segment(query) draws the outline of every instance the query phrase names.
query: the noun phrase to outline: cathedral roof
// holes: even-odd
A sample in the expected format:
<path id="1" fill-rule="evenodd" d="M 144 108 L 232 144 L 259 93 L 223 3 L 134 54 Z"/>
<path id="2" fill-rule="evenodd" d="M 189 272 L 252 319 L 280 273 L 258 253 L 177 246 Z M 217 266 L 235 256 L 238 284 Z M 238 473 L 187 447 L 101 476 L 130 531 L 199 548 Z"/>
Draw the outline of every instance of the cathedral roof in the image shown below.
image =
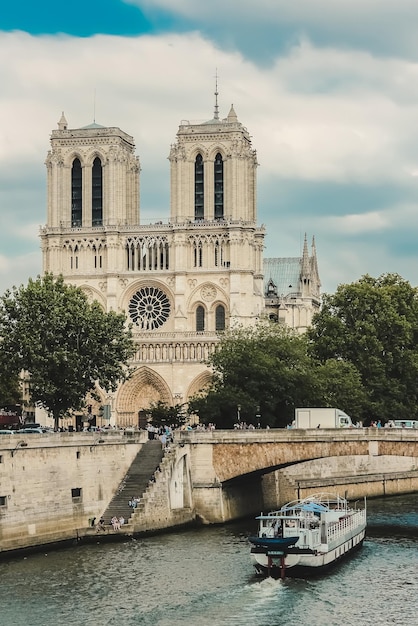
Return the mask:
<path id="1" fill-rule="evenodd" d="M 95 122 L 92 123 L 86 126 L 82 127 L 80 128 L 82 129 L 95 129 L 106 128 L 105 126 L 98 124 Z"/>
<path id="2" fill-rule="evenodd" d="M 300 290 L 299 286 L 301 267 L 301 257 L 289 257 L 285 258 L 264 258 L 264 293 L 266 294 L 269 281 L 273 282 L 277 290 L 276 292 L 278 296 L 285 296 L 291 293 L 296 293 Z"/>

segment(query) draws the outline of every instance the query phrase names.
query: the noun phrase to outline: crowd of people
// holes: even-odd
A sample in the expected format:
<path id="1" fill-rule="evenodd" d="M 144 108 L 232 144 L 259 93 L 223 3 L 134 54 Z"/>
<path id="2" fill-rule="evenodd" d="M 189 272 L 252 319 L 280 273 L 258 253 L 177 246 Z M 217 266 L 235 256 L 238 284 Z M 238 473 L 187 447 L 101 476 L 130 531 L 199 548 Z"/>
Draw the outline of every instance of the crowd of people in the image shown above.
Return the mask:
<path id="1" fill-rule="evenodd" d="M 114 531 L 120 530 L 123 525 L 125 524 L 125 520 L 123 516 L 118 517 L 114 515 L 109 522 L 109 526 L 113 526 L 112 527 Z M 91 526 L 95 526 L 96 532 L 106 531 L 106 525 L 105 521 L 102 516 L 96 524 L 95 521 L 96 517 L 89 521 Z"/>
<path id="2" fill-rule="evenodd" d="M 161 442 L 163 448 L 168 448 L 174 440 L 174 428 L 171 426 L 162 426 L 158 427 L 151 424 L 147 424 L 146 429 L 148 432 L 148 439 L 151 440 L 159 439 Z"/>

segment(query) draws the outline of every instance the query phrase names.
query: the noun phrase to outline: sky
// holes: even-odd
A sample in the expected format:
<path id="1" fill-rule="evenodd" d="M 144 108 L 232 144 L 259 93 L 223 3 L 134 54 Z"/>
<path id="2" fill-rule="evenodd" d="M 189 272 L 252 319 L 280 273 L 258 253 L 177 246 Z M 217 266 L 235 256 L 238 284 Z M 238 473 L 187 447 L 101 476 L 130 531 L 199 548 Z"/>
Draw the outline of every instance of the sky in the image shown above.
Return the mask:
<path id="1" fill-rule="evenodd" d="M 315 237 L 322 292 L 333 293 L 339 284 L 355 282 L 365 274 L 377 277 L 385 273 L 397 273 L 417 287 L 418 283 L 418 0 L 210 0 L 72 0 L 72 4 L 40 0 L 23 0 L 1 6 L 0 28 L 0 295 L 43 271 L 38 229 L 46 223 L 46 160 L 51 132 L 64 112 L 70 128 L 79 128 L 94 121 L 105 126 L 117 126 L 134 137 L 141 164 L 141 224 L 169 219 L 169 151 L 182 120 L 203 121 L 213 117 L 215 78 L 218 74 L 219 114 L 225 118 L 232 103 L 239 119 L 249 131 L 258 156 L 258 223 L 266 226 L 265 257 L 296 257 L 301 253 L 305 232 L 309 242 Z"/>

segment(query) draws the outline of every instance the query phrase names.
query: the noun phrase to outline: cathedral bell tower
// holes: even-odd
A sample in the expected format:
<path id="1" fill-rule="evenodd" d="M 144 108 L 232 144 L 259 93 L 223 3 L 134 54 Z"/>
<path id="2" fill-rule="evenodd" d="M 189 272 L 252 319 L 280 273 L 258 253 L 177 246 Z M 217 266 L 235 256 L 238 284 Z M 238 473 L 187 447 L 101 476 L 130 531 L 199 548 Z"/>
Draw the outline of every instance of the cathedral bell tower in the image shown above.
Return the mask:
<path id="1" fill-rule="evenodd" d="M 70 129 L 63 114 L 51 137 L 51 147 L 46 160 L 48 183 L 47 225 L 41 229 L 44 271 L 63 275 L 66 280 L 80 287 L 107 310 L 123 311 L 132 325 L 137 349 L 133 362 L 134 374 L 112 397 L 112 420 L 121 426 L 137 425 L 139 412 L 147 411 L 152 403 L 161 401 L 169 405 L 184 404 L 210 382 L 212 376 L 205 362 L 219 342 L 219 333 L 235 325 L 254 325 L 264 311 L 263 280 L 264 229 L 256 224 L 256 180 L 257 158 L 247 129 L 239 122 L 233 106 L 225 119 L 218 118 L 217 92 L 214 118 L 200 123 L 181 122 L 169 155 L 171 182 L 170 218 L 141 226 L 139 219 L 139 162 L 132 137 L 116 127 L 104 127 L 94 123 L 78 129 Z"/>
<path id="2" fill-rule="evenodd" d="M 46 158 L 47 176 L 47 225 L 41 232 L 43 255 L 43 270 L 62 275 L 76 283 L 97 276 L 107 277 L 123 262 L 117 249 L 120 226 L 130 227 L 139 225 L 139 160 L 134 154 L 135 147 L 133 138 L 116 127 L 104 127 L 96 123 L 77 129 L 69 129 L 63 113 L 56 130 L 52 131 L 51 148 Z"/>
<path id="3" fill-rule="evenodd" d="M 176 142 L 172 145 L 169 157 L 171 169 L 171 191 L 170 222 L 183 232 L 183 249 L 186 253 L 187 265 L 184 270 L 203 278 L 205 273 L 215 272 L 219 281 L 227 287 L 229 325 L 236 323 L 245 325 L 254 323 L 263 311 L 263 263 L 264 229 L 257 226 L 256 182 L 257 157 L 247 130 L 239 121 L 233 105 L 225 119 L 219 119 L 217 92 L 213 119 L 199 123 L 183 120 L 177 133 Z"/>

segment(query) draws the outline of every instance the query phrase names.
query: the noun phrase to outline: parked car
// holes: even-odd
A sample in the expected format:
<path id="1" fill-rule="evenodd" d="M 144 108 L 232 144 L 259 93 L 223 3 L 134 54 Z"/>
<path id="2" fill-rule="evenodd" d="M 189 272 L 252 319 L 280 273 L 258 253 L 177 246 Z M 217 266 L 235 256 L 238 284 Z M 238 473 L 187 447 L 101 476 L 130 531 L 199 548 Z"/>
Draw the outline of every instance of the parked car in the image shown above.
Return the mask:
<path id="1" fill-rule="evenodd" d="M 15 431 L 7 429 L 3 429 L 1 430 L 0 431 L 0 435 L 8 435 L 15 434 Z"/>
<path id="2" fill-rule="evenodd" d="M 43 434 L 44 432 L 42 428 L 38 427 L 25 427 L 27 428 L 23 428 L 18 431 L 19 434 L 31 434 L 29 433 L 36 434 Z"/>

